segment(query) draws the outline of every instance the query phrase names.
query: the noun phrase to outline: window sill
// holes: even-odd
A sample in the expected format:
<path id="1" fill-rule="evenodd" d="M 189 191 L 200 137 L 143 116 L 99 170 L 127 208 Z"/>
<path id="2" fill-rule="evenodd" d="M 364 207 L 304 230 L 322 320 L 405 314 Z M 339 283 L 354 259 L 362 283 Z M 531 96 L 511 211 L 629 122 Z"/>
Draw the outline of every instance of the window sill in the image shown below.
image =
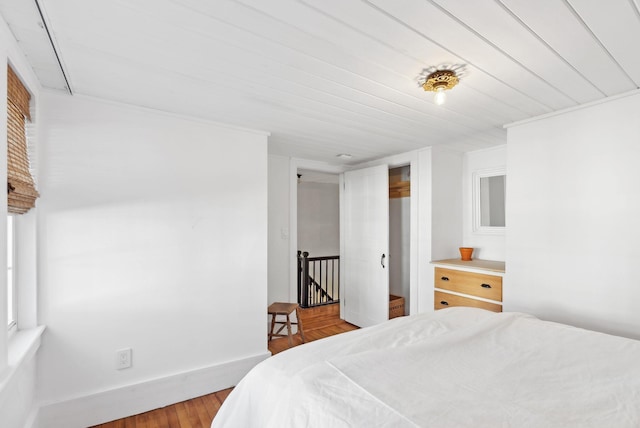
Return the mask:
<path id="1" fill-rule="evenodd" d="M 36 353 L 41 343 L 41 336 L 46 326 L 39 326 L 32 328 L 23 330 L 19 330 L 12 334 L 9 340 L 8 347 L 8 366 L 0 379 L 0 391 L 2 391 L 23 363 L 30 360 Z"/>

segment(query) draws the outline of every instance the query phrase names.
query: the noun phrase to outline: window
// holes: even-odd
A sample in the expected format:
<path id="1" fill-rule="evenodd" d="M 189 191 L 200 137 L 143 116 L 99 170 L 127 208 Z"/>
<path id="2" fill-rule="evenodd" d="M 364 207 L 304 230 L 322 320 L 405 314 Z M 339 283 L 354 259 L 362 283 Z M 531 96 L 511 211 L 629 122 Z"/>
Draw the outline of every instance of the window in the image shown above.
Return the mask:
<path id="1" fill-rule="evenodd" d="M 8 307 L 7 314 L 8 328 L 11 330 L 15 329 L 17 325 L 16 302 L 16 293 L 14 275 L 14 221 L 14 217 L 11 215 L 7 215 L 7 265 L 8 269 L 7 274 L 7 289 L 8 293 L 7 300 Z"/>
<path id="2" fill-rule="evenodd" d="M 10 214 L 7 219 L 7 317 L 8 327 L 10 332 L 17 329 L 17 288 L 15 274 L 15 219 L 11 214 L 24 214 L 34 207 L 36 199 L 39 195 L 35 187 L 35 182 L 31 174 L 27 143 L 27 123 L 31 121 L 30 101 L 31 95 L 11 66 L 7 63 L 7 198 L 8 204 L 7 209 Z"/>

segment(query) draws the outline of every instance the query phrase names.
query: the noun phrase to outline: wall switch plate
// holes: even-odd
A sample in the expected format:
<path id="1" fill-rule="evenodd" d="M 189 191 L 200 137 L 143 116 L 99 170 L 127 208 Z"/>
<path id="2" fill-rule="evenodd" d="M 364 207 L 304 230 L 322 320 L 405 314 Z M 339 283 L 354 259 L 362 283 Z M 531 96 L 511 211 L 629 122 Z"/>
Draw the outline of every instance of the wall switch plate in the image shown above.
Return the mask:
<path id="1" fill-rule="evenodd" d="M 119 370 L 130 368 L 132 364 L 132 348 L 124 348 L 126 349 L 116 350 L 116 369 Z"/>

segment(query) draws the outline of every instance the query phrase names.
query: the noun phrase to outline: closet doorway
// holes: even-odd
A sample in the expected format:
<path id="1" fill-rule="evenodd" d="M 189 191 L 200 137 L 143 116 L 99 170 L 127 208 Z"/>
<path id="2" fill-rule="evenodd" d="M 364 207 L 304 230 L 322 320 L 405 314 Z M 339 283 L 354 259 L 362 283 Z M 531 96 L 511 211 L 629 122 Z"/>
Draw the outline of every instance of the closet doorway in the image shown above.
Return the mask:
<path id="1" fill-rule="evenodd" d="M 350 171 L 344 174 L 343 205 L 343 260 L 344 320 L 362 327 L 376 324 L 393 317 L 409 314 L 411 283 L 411 237 L 410 165 L 390 169 L 386 164 Z"/>
<path id="2" fill-rule="evenodd" d="M 389 292 L 391 296 L 402 297 L 404 302 L 404 309 L 392 309 L 391 317 L 399 315 L 398 311 L 402 311 L 401 315 L 408 315 L 410 304 L 410 250 L 411 230 L 410 226 L 411 220 L 411 174 L 410 165 L 389 169 Z M 392 307 L 394 298 L 392 298 Z"/>

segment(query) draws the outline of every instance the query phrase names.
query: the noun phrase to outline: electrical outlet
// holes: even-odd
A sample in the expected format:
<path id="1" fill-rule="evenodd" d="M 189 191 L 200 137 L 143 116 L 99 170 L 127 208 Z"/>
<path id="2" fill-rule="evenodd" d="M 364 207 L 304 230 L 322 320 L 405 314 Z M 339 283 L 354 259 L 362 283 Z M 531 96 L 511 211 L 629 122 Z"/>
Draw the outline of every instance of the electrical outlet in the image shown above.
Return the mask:
<path id="1" fill-rule="evenodd" d="M 126 349 L 116 350 L 116 369 L 119 370 L 130 368 L 132 364 L 132 348 L 124 348 Z"/>

